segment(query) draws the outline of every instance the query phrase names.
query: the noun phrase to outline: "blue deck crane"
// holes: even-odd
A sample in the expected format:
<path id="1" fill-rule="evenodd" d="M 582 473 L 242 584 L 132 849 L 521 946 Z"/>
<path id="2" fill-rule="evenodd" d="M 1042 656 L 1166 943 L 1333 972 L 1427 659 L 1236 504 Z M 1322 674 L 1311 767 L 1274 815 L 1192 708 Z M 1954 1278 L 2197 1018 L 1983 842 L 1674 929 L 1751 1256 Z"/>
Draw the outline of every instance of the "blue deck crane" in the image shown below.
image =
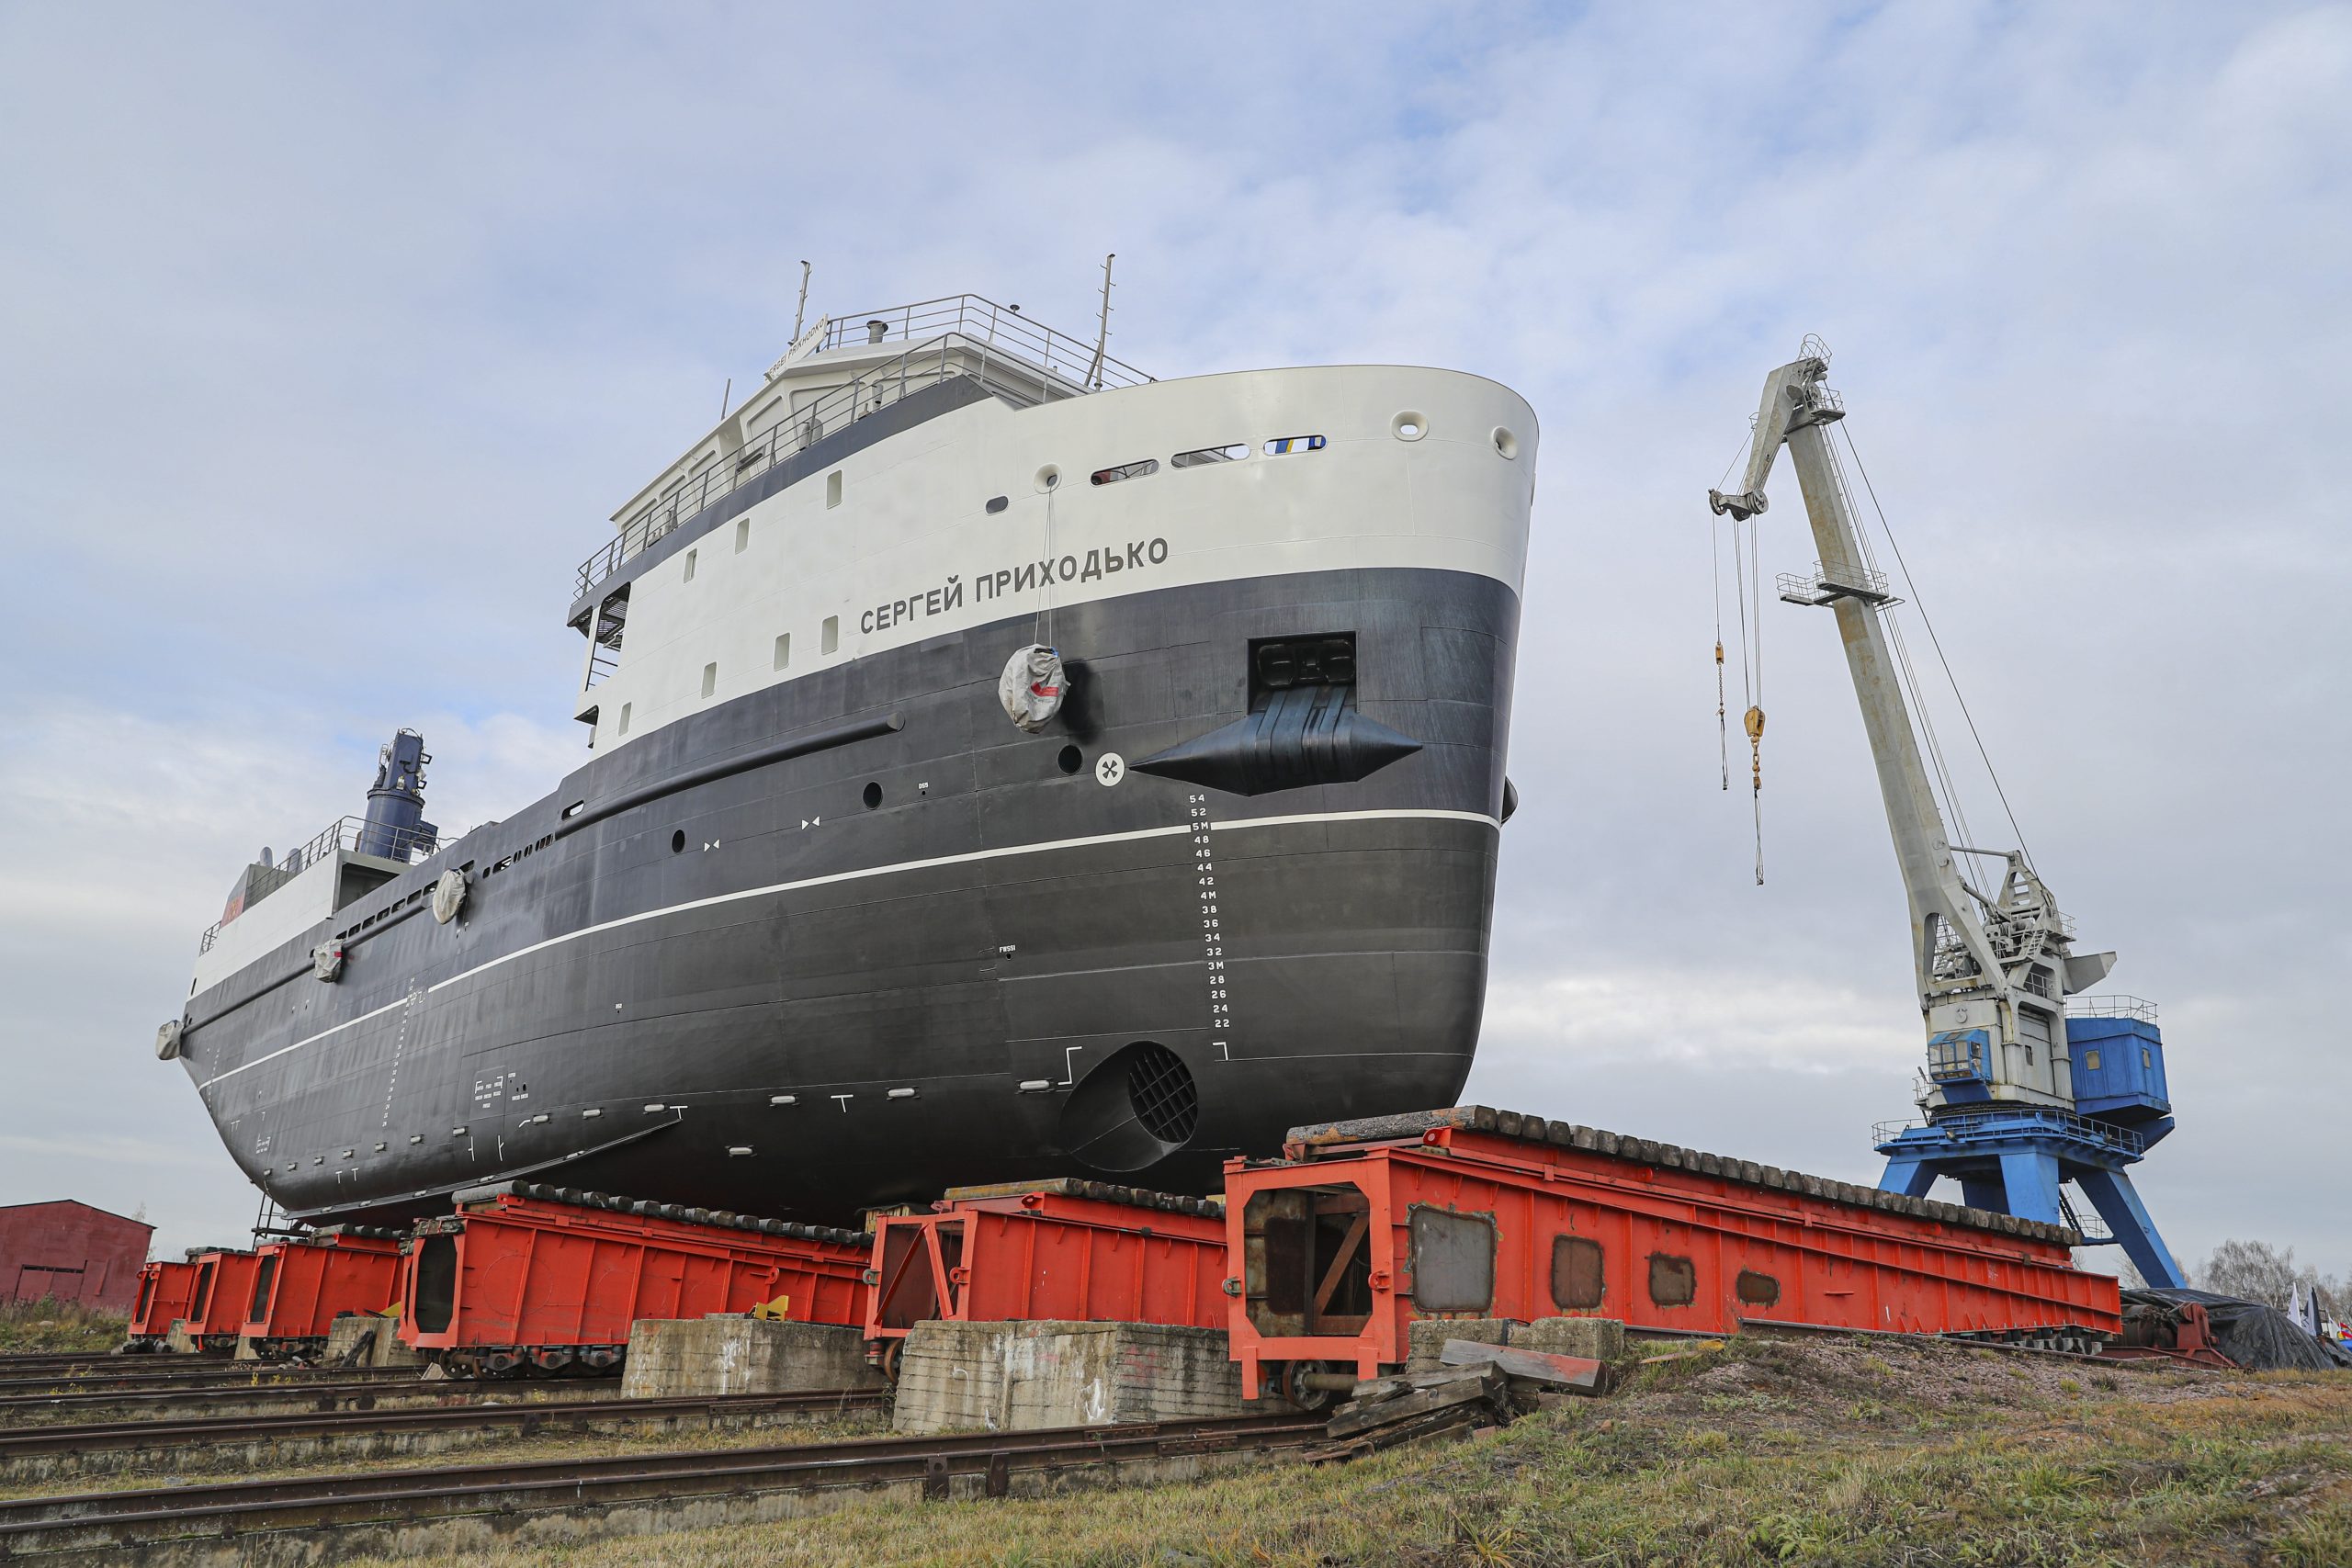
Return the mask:
<path id="1" fill-rule="evenodd" d="M 2075 1186 L 2112 1233 L 2086 1240 L 2119 1244 L 2150 1285 L 2179 1288 L 2188 1282 L 2133 1188 L 2128 1169 L 2174 1127 L 2154 1009 L 2136 999 L 2080 997 L 2113 969 L 2114 953 L 2075 953 L 2075 930 L 2021 850 L 1984 851 L 1952 844 L 1930 786 L 1883 617 L 1895 601 L 1864 545 L 1828 429 L 1845 412 L 1826 382 L 1827 347 L 1809 337 L 1798 358 L 1769 376 L 1739 490 L 1708 492 L 1713 512 L 1741 523 L 1767 510 L 1765 484 L 1781 446 L 1792 454 L 1819 556 L 1812 573 L 1780 578 L 1782 600 L 1833 609 L 1861 708 L 1908 900 L 1917 987 L 1928 1041 L 1917 1103 L 1925 1118 L 1907 1125 L 1881 1124 L 1875 1145 L 1888 1161 L 1881 1188 L 1924 1197 L 1941 1176 L 1957 1179 L 1969 1204 L 2083 1230 L 2064 1189 Z M 1960 858 L 1990 873 L 1971 882 Z M 1760 710 L 1751 710 L 1751 736 L 1760 729 Z"/>

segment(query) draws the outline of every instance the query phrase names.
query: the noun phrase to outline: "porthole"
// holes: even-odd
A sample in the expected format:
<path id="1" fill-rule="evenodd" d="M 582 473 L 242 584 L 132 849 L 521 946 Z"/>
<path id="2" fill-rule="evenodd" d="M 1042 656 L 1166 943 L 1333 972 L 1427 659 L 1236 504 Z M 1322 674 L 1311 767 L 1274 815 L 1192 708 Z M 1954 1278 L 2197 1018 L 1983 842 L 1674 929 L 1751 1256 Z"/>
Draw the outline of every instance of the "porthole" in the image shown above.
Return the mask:
<path id="1" fill-rule="evenodd" d="M 1420 440 L 1427 433 L 1428 427 L 1425 416 L 1418 412 L 1409 411 L 1397 413 L 1392 423 L 1392 434 L 1398 439 L 1408 442 Z"/>
<path id="2" fill-rule="evenodd" d="M 1035 477 L 1035 487 L 1039 493 L 1049 492 L 1057 487 L 1060 476 L 1057 465 L 1047 464 L 1038 469 Z"/>
<path id="3" fill-rule="evenodd" d="M 1076 774 L 1083 765 L 1083 756 L 1079 747 L 1071 743 L 1061 748 L 1057 757 L 1057 765 L 1064 774 Z"/>
<path id="4" fill-rule="evenodd" d="M 682 830 L 677 830 L 673 833 L 670 846 L 673 853 L 682 852 L 685 845 L 685 836 Z"/>
<path id="5" fill-rule="evenodd" d="M 1514 434 L 1506 427 L 1498 426 L 1491 433 L 1493 446 L 1498 455 L 1507 459 L 1515 459 L 1519 453 L 1519 443 Z"/>
<path id="6" fill-rule="evenodd" d="M 984 511 L 989 514 L 996 514 L 1004 512 L 1009 507 L 1009 497 L 1001 495 L 989 499 L 985 504 Z"/>
<path id="7" fill-rule="evenodd" d="M 878 782 L 867 782 L 862 793 L 862 798 L 865 807 L 870 809 L 877 807 L 882 803 L 884 791 Z"/>

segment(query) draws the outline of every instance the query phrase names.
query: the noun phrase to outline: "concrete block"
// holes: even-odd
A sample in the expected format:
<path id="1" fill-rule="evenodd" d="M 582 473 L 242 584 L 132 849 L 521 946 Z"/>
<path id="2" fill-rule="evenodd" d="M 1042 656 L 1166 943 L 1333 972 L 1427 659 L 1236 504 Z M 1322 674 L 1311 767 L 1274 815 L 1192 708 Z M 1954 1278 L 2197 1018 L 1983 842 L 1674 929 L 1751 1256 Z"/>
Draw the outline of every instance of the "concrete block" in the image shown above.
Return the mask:
<path id="1" fill-rule="evenodd" d="M 623 1397 L 650 1398 L 758 1393 L 773 1393 L 883 1388 L 886 1381 L 865 1359 L 862 1337 L 855 1327 L 728 1316 L 695 1319 L 637 1321 L 632 1326 L 623 1374 Z"/>
<path id="2" fill-rule="evenodd" d="M 165 1337 L 165 1348 L 169 1353 L 183 1354 L 198 1354 L 201 1352 L 189 1330 L 187 1320 L 173 1320 Z"/>
<path id="3" fill-rule="evenodd" d="M 322 1360 L 326 1366 L 338 1366 L 372 1330 L 376 1337 L 355 1365 L 363 1368 L 394 1368 L 420 1365 L 424 1359 L 419 1351 L 400 1343 L 396 1337 L 397 1318 L 367 1314 L 344 1314 L 333 1320 Z"/>
<path id="4" fill-rule="evenodd" d="M 1543 1318 L 1513 1328 L 1508 1341 L 1510 1346 L 1547 1354 L 1571 1356 L 1614 1363 L 1626 1359 L 1627 1342 L 1623 1322 L 1608 1318 L 1569 1316 Z"/>
<path id="5" fill-rule="evenodd" d="M 232 1358 L 232 1361 L 257 1361 L 260 1358 L 252 1336 L 239 1334 Z"/>
<path id="6" fill-rule="evenodd" d="M 1266 1406 L 1241 1399 L 1238 1367 L 1230 1358 L 1228 1337 L 1223 1330 L 1155 1325 L 1052 1321 L 972 1324 L 932 1321 L 915 1325 L 901 1351 L 893 1429 L 912 1435 L 961 1430 L 1028 1430 L 1075 1426 L 1224 1418 L 1255 1413 Z"/>
<path id="7" fill-rule="evenodd" d="M 1512 1342 L 1512 1329 L 1526 1326 L 1506 1318 L 1432 1318 L 1409 1321 L 1408 1373 L 1433 1371 L 1441 1367 L 1443 1347 L 1450 1338 L 1500 1346 Z"/>

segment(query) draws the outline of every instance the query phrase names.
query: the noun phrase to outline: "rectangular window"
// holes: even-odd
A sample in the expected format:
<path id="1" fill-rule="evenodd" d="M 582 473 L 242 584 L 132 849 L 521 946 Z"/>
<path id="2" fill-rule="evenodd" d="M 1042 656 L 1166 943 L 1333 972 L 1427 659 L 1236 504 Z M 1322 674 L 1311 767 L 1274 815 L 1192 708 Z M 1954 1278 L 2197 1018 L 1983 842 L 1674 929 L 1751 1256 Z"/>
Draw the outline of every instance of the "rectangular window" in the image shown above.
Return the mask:
<path id="1" fill-rule="evenodd" d="M 682 581 L 691 581 L 695 579 L 698 551 L 690 549 L 684 554 Z"/>
<path id="2" fill-rule="evenodd" d="M 840 506 L 842 498 L 843 478 L 842 470 L 834 470 L 828 475 L 826 482 L 826 507 L 831 508 Z"/>
<path id="3" fill-rule="evenodd" d="M 1490 1310 L 1493 1303 L 1496 1232 L 1492 1220 L 1484 1214 L 1463 1214 L 1424 1206 L 1413 1207 L 1408 1224 L 1413 1277 L 1412 1296 L 1415 1307 L 1425 1314 L 1481 1313 Z"/>
<path id="4" fill-rule="evenodd" d="M 820 652 L 829 655 L 837 651 L 839 644 L 839 621 L 837 616 L 827 616 L 822 624 L 820 637 Z"/>
<path id="5" fill-rule="evenodd" d="M 1267 455 L 1283 455 L 1322 450 L 1327 441 L 1323 435 L 1315 434 L 1271 439 L 1265 443 L 1264 449 Z"/>
<path id="6" fill-rule="evenodd" d="M 718 668 L 716 662 L 707 664 L 703 669 L 701 685 L 701 695 L 707 699 L 715 694 Z"/>
<path id="7" fill-rule="evenodd" d="M 1579 1236 L 1561 1235 L 1554 1241 L 1551 1291 L 1555 1304 L 1564 1311 L 1589 1310 L 1600 1306 L 1604 1295 L 1603 1251 L 1599 1243 Z"/>
<path id="8" fill-rule="evenodd" d="M 2096 1072 L 2101 1068 L 2101 1055 L 2097 1049 L 2086 1050 L 2085 1054 L 2084 1066 L 2087 1071 Z"/>
<path id="9" fill-rule="evenodd" d="M 773 669 L 779 671 L 786 669 L 789 665 L 791 637 L 789 633 L 777 635 L 774 642 Z"/>
<path id="10" fill-rule="evenodd" d="M 630 725 L 632 704 L 623 703 L 618 716 L 616 734 L 624 736 L 628 734 Z"/>
<path id="11" fill-rule="evenodd" d="M 747 548 L 750 537 L 751 523 L 747 517 L 739 520 L 735 529 L 734 549 L 736 553 L 741 553 Z"/>
<path id="12" fill-rule="evenodd" d="M 1193 450 L 1174 455 L 1170 462 L 1174 468 L 1181 468 L 1236 461 L 1246 457 L 1249 449 L 1246 444 L 1238 443 Z"/>

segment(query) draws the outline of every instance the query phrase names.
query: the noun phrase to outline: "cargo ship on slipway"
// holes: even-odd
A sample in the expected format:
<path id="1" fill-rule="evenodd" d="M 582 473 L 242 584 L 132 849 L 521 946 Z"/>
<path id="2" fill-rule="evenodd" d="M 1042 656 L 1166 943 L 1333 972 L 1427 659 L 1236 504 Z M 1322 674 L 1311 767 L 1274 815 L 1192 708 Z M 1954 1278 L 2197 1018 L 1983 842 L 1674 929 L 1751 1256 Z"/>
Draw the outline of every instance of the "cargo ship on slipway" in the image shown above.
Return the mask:
<path id="1" fill-rule="evenodd" d="M 1538 434 L 1528 403 L 1489 379 L 1440 369 L 1350 365 L 1153 379 L 1018 312 L 967 296 L 818 321 L 748 399 L 635 495 L 571 585 L 588 758 L 542 800 L 451 840 L 423 821 L 424 741 L 405 730 L 386 750 L 367 814 L 244 870 L 157 1054 L 184 1066 L 239 1167 L 293 1219 L 388 1218 L 440 1208 L 465 1187 L 519 1177 L 776 1217 L 833 1222 L 967 1182 L 1080 1173 L 1205 1191 L 1228 1155 L 1273 1152 L 1287 1126 L 1452 1103 L 1478 1040 L 1500 825 L 1511 807 L 1504 759 Z"/>

